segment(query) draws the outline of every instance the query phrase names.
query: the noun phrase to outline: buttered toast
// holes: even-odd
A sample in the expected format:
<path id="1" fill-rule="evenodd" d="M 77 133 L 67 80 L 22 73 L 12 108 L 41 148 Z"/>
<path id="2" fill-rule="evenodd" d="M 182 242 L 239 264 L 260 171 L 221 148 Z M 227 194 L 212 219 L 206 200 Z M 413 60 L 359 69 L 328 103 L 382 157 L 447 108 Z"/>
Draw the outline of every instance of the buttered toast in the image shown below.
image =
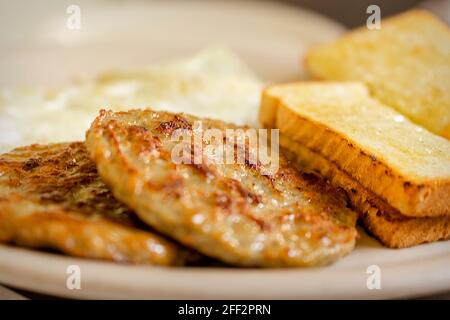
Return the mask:
<path id="1" fill-rule="evenodd" d="M 413 10 L 395 17 L 381 20 L 381 30 L 369 30 L 365 26 L 348 33 L 333 43 L 314 47 L 306 54 L 305 63 L 308 73 L 315 78 L 327 80 L 360 81 L 365 82 L 369 87 L 371 93 L 378 99 L 434 133 L 450 139 L 450 34 L 449 27 L 427 12 L 422 10 Z"/>
<path id="2" fill-rule="evenodd" d="M 268 87 L 263 93 L 260 111 L 260 121 L 264 127 L 279 128 L 281 134 L 319 154 L 357 182 L 404 216 L 409 217 L 434 217 L 450 215 L 450 142 L 414 124 L 392 109 L 371 98 L 366 87 L 360 83 L 342 83 L 301 82 Z"/>
<path id="3" fill-rule="evenodd" d="M 302 170 L 311 171 L 327 178 L 333 185 L 341 187 L 345 190 L 352 205 L 359 212 L 359 219 L 368 231 L 378 238 L 385 245 L 392 248 L 399 248 L 408 247 L 428 242 L 450 239 L 450 215 L 439 217 L 429 217 L 417 218 L 405 217 L 375 194 L 370 190 L 364 187 L 350 176 L 338 168 L 337 165 L 329 161 L 318 153 L 311 150 L 299 143 L 293 141 L 283 134 L 280 138 L 280 142 L 284 154 L 292 161 L 293 165 Z"/>

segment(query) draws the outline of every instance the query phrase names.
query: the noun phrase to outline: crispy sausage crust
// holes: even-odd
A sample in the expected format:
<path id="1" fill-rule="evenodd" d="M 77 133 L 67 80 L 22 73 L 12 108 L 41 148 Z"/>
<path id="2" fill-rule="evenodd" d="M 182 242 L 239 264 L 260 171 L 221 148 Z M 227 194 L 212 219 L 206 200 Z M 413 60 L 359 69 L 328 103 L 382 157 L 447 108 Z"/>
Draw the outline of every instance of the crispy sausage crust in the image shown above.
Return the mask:
<path id="1" fill-rule="evenodd" d="M 187 251 L 163 237 L 151 232 L 135 215 L 128 207 L 117 201 L 98 176 L 95 165 L 90 159 L 82 142 L 47 145 L 35 145 L 19 148 L 0 156 L 0 241 L 22 245 L 27 247 L 48 248 L 55 249 L 76 256 L 126 262 L 165 265 L 176 265 L 184 263 L 187 256 Z"/>
<path id="2" fill-rule="evenodd" d="M 206 140 L 202 139 L 203 151 L 201 164 L 175 164 L 171 157 L 172 151 L 178 142 L 171 139 L 171 135 L 176 129 L 195 130 L 195 121 L 201 121 L 203 130 L 213 128 L 222 131 L 239 128 L 219 121 L 198 118 L 183 114 L 174 114 L 149 110 L 131 110 L 127 112 L 102 111 L 87 133 L 86 145 L 102 179 L 110 186 L 114 195 L 133 209 L 141 219 L 156 229 L 205 254 L 228 263 L 244 266 L 276 267 L 281 266 L 309 266 L 327 264 L 349 253 L 353 248 L 357 234 L 355 227 L 356 214 L 346 207 L 345 195 L 313 175 L 302 174 L 292 169 L 280 154 L 279 169 L 274 175 L 263 175 L 259 165 L 253 165 L 247 161 L 242 164 L 218 164 L 211 160 L 205 150 Z M 235 144 L 234 149 L 240 148 Z"/>

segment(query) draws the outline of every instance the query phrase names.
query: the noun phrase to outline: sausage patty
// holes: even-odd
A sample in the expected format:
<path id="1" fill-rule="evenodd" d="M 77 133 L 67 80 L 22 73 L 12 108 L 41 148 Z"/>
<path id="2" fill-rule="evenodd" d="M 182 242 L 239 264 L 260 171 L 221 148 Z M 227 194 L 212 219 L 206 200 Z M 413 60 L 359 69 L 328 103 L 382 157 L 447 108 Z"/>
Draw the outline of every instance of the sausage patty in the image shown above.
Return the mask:
<path id="1" fill-rule="evenodd" d="M 247 161 L 254 150 L 248 149 L 244 163 L 222 164 L 212 160 L 207 147 L 212 142 L 204 137 L 199 140 L 192 139 L 191 151 L 200 147 L 202 161 L 198 163 L 176 163 L 171 152 L 181 144 L 172 137 L 176 129 L 195 135 L 199 131 L 214 128 L 223 132 L 227 129 L 246 129 L 215 120 L 203 119 L 188 115 L 148 110 L 133 110 L 117 113 L 102 110 L 86 134 L 86 146 L 102 178 L 110 187 L 115 197 L 133 209 L 142 220 L 159 231 L 204 254 L 234 265 L 269 267 L 289 267 L 321 265 L 330 263 L 347 254 L 353 249 L 357 233 L 355 228 L 356 214 L 347 207 L 344 194 L 316 176 L 299 172 L 292 168 L 281 154 L 279 158 L 279 170 L 272 174 L 267 174 L 261 165 Z M 235 139 L 233 149 L 237 150 L 242 146 Z"/>
<path id="2" fill-rule="evenodd" d="M 15 243 L 26 247 L 49 248 L 58 250 L 74 256 L 103 259 L 123 262 L 156 264 L 161 265 L 175 265 L 184 264 L 189 257 L 187 250 L 150 230 L 128 207 L 115 199 L 110 191 L 97 174 L 96 166 L 90 159 L 83 143 L 75 142 L 46 145 L 33 145 L 15 149 L 9 153 L 0 155 L 0 242 Z"/>

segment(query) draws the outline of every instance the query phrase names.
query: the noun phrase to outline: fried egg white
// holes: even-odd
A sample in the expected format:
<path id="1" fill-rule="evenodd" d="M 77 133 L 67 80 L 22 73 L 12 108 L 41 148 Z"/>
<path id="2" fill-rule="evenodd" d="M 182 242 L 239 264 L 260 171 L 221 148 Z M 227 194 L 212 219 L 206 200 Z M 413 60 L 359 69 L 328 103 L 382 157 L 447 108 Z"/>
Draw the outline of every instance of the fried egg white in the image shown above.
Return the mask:
<path id="1" fill-rule="evenodd" d="M 151 66 L 137 70 L 111 72 L 103 74 L 93 80 L 84 81 L 54 90 L 39 87 L 27 88 L 0 89 L 0 152 L 5 152 L 15 147 L 35 143 L 42 143 L 83 140 L 86 131 L 101 108 L 107 108 L 117 111 L 138 108 L 150 107 L 155 110 L 163 110 L 175 112 L 184 112 L 203 117 L 208 117 L 238 124 L 256 125 L 260 91 L 262 84 L 236 56 L 227 50 L 215 48 L 204 50 L 193 56 L 179 60 Z"/>

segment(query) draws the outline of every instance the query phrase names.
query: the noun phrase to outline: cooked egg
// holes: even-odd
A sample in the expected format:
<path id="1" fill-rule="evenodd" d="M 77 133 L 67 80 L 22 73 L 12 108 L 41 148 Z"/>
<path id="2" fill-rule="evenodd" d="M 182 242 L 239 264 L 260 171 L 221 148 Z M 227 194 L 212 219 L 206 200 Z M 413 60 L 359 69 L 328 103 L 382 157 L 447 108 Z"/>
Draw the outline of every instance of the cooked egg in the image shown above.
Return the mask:
<path id="1" fill-rule="evenodd" d="M 54 90 L 45 88 L 11 89 L 0 89 L 0 151 L 4 152 L 16 146 L 34 143 L 42 143 L 83 140 L 86 131 L 97 114 L 99 109 L 125 110 L 133 108 L 143 108 L 150 107 L 157 110 L 165 110 L 175 112 L 183 112 L 199 116 L 214 118 L 238 124 L 256 125 L 260 91 L 262 84 L 236 56 L 224 49 L 207 49 L 191 57 L 176 61 L 151 66 L 141 69 L 106 73 L 93 80 L 84 81 Z"/>

